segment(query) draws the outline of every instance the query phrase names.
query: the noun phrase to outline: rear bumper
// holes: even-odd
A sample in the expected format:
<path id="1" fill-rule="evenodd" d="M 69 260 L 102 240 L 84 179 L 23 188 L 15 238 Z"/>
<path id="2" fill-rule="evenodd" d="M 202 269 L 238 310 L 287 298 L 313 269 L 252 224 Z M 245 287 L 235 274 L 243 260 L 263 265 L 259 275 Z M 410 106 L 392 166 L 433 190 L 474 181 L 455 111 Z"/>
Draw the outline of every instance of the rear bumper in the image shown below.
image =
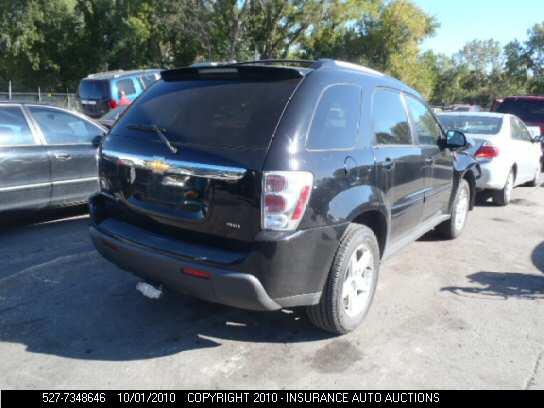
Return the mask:
<path id="1" fill-rule="evenodd" d="M 127 270 L 147 281 L 163 284 L 168 288 L 178 292 L 191 295 L 208 301 L 251 310 L 276 310 L 282 307 L 269 297 L 259 280 L 252 275 L 225 271 L 220 269 L 182 261 L 136 244 L 127 242 L 107 234 L 92 225 L 89 232 L 97 249 L 106 259 L 111 261 L 123 269 Z M 183 273 L 184 268 L 193 268 L 210 273 L 209 278 L 199 278 Z"/>
<path id="2" fill-rule="evenodd" d="M 105 217 L 99 208 L 102 198 L 98 195 L 91 198 L 90 205 L 91 221 L 90 234 L 97 249 L 103 256 L 123 269 L 131 272 L 145 280 L 163 284 L 167 288 L 213 302 L 250 310 L 276 310 L 282 308 L 318 304 L 340 239 L 346 225 L 310 229 L 287 234 L 262 232 L 246 247 L 236 251 L 156 233 L 116 218 Z M 207 279 L 184 273 L 185 268 L 193 268 L 209 274 Z"/>
<path id="3" fill-rule="evenodd" d="M 481 172 L 481 176 L 476 182 L 476 186 L 478 190 L 487 190 L 485 189 L 498 190 L 504 188 L 509 171 L 511 167 L 505 164 L 499 162 L 491 161 L 486 162 L 480 162 Z"/>

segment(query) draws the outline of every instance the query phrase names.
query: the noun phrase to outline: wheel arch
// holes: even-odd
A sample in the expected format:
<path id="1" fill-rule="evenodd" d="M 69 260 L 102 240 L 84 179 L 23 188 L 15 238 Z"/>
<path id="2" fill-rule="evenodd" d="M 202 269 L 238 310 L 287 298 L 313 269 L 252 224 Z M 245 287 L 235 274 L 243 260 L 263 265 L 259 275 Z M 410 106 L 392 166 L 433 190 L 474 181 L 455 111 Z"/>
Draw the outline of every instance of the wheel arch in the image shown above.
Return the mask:
<path id="1" fill-rule="evenodd" d="M 513 169 L 514 175 L 514 182 L 516 181 L 518 174 L 518 166 L 516 162 L 513 162 L 511 166 L 512 171 Z"/>
<path id="2" fill-rule="evenodd" d="M 468 182 L 470 190 L 470 210 L 473 210 L 475 205 L 476 199 L 476 178 L 472 170 L 468 168 L 462 176 L 462 179 L 466 180 Z"/>
<path id="3" fill-rule="evenodd" d="M 389 225 L 387 213 L 383 207 L 368 207 L 361 210 L 351 221 L 352 223 L 356 224 L 365 225 L 373 231 L 377 239 L 380 252 L 380 258 L 383 257 L 387 243 L 389 232 Z"/>

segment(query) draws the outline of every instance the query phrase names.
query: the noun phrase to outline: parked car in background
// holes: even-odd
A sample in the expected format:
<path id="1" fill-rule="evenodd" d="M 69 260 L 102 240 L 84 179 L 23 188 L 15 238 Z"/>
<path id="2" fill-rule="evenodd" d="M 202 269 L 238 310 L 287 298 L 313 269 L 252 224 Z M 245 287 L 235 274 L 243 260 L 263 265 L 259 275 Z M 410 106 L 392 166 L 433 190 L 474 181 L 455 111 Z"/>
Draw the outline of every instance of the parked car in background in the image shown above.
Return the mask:
<path id="1" fill-rule="evenodd" d="M 100 124 L 109 129 L 111 129 L 114 124 L 122 113 L 126 110 L 128 106 L 126 105 L 124 106 L 119 106 L 116 108 L 111 110 L 103 116 L 101 117 L 97 120 Z"/>
<path id="2" fill-rule="evenodd" d="M 120 106 L 124 106 L 129 104 L 160 77 L 161 70 L 157 69 L 125 71 L 122 70 L 92 74 L 81 80 L 78 90 L 78 97 L 81 104 L 82 112 L 93 118 L 99 118 L 104 115 L 110 110 Z"/>
<path id="3" fill-rule="evenodd" d="M 541 148 L 543 153 L 543 157 L 541 161 L 541 170 L 544 171 L 544 96 L 512 96 L 498 100 L 493 104 L 492 111 L 503 113 L 509 113 L 515 115 L 525 122 L 526 125 L 531 128 L 539 128 L 542 136 L 541 141 Z M 537 134 L 534 129 L 530 129 L 535 137 Z"/>
<path id="4" fill-rule="evenodd" d="M 541 134 L 544 134 L 544 96 L 511 96 L 502 99 L 500 102 L 495 103 L 492 109 L 493 111 L 501 113 L 506 113 L 514 115 L 521 119 L 529 127 L 539 127 L 541 130 Z"/>
<path id="5" fill-rule="evenodd" d="M 63 206 L 87 202 L 89 196 L 98 190 L 97 176 L 96 149 L 105 129 L 80 114 L 57 107 L 28 104 L 0 103 L 0 211 L 19 209 L 35 209 L 52 206 Z"/>
<path id="6" fill-rule="evenodd" d="M 477 189 L 482 190 L 490 190 L 495 202 L 499 205 L 506 205 L 510 203 L 513 187 L 527 183 L 533 186 L 537 184 L 540 172 L 540 162 L 542 154 L 539 143 L 539 139 L 535 139 L 521 120 L 514 115 L 497 113 L 466 113 L 443 113 L 439 115 L 440 120 L 445 128 L 459 130 L 471 138 L 473 145 L 470 150 L 479 162 L 482 170 L 482 176 L 477 182 Z"/>
<path id="7" fill-rule="evenodd" d="M 472 205 L 479 170 L 477 162 L 465 152 L 466 140 L 461 132 L 450 132 L 449 139 L 418 92 L 392 78 L 361 66 L 330 60 L 323 60 L 307 65 L 297 61 L 254 62 L 212 67 L 190 67 L 162 72 L 162 79 L 133 104 L 114 126 L 100 149 L 100 173 L 101 193 L 91 198 L 91 236 L 101 255 L 146 280 L 214 302 L 252 310 L 273 310 L 306 305 L 312 323 L 332 333 L 345 333 L 358 327 L 369 309 L 376 286 L 380 261 L 435 227 L 449 239 L 460 235 Z"/>

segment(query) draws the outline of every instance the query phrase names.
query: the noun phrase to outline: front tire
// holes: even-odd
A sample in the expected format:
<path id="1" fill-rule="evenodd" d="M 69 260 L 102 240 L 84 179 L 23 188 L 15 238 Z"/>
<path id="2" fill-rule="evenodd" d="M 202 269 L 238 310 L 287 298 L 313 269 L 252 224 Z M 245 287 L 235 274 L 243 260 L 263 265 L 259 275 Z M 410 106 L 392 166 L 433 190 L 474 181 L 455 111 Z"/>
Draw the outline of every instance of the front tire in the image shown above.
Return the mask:
<path id="1" fill-rule="evenodd" d="M 514 186 L 515 178 L 514 172 L 511 170 L 507 177 L 505 185 L 502 189 L 494 192 L 494 202 L 499 206 L 506 206 L 510 203 Z"/>
<path id="2" fill-rule="evenodd" d="M 452 210 L 450 219 L 439 225 L 437 229 L 440 234 L 447 239 L 455 239 L 460 235 L 464 228 L 470 207 L 471 194 L 469 185 L 466 179 L 461 179 L 452 207 Z"/>
<path id="3" fill-rule="evenodd" d="M 307 307 L 307 313 L 310 320 L 314 325 L 326 331 L 336 334 L 344 334 L 353 330 L 360 325 L 367 313 L 372 302 L 377 283 L 380 260 L 380 253 L 376 237 L 371 229 L 363 225 L 350 224 L 342 238 L 331 269 L 319 304 Z"/>

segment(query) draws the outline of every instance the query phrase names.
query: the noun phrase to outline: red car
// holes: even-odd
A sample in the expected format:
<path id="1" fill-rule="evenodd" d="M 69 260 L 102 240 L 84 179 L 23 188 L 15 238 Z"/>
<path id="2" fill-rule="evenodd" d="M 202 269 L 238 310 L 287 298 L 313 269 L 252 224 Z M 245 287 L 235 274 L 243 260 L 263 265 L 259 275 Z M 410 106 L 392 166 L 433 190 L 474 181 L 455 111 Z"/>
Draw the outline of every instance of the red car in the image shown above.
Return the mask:
<path id="1" fill-rule="evenodd" d="M 493 111 L 503 113 L 507 113 L 515 115 L 524 121 L 527 126 L 532 127 L 540 127 L 542 137 L 541 142 L 542 149 L 544 153 L 544 96 L 511 96 L 503 99 L 499 99 L 495 101 L 491 109 Z M 542 169 L 544 170 L 544 154 L 542 160 Z"/>

